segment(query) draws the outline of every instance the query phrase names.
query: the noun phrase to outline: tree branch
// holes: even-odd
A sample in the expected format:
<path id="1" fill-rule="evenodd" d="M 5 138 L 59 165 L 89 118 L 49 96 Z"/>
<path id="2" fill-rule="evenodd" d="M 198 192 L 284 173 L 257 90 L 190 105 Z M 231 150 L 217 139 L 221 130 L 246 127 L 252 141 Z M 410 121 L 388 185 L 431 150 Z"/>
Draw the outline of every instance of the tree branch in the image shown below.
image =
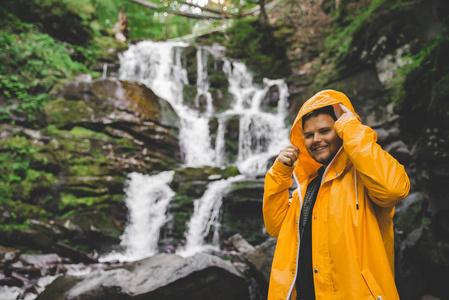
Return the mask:
<path id="1" fill-rule="evenodd" d="M 190 3 L 183 1 L 179 1 L 183 4 L 190 6 L 199 8 L 204 11 L 210 12 L 216 14 L 224 16 L 226 18 L 232 19 L 233 18 L 238 17 L 234 14 L 225 12 L 217 10 L 212 9 L 207 7 L 203 7 L 196 4 Z"/>
<path id="2" fill-rule="evenodd" d="M 137 4 L 150 8 L 157 10 L 163 10 L 169 13 L 186 17 L 190 18 L 201 19 L 223 19 L 226 18 L 222 15 L 202 14 L 198 14 L 179 11 L 178 10 L 168 9 L 165 7 L 157 4 L 142 0 L 127 0 Z"/>
<path id="3" fill-rule="evenodd" d="M 180 10 L 174 10 L 148 1 L 142 0 L 127 0 L 129 1 L 150 8 L 157 10 L 163 10 L 168 13 L 183 16 L 188 18 L 201 19 L 230 19 L 240 17 L 234 14 L 220 11 L 204 7 L 194 4 L 181 1 L 179 2 L 190 6 L 195 7 L 214 14 L 205 14 L 207 13 L 200 14 L 178 11 Z M 260 15 L 260 4 L 250 10 L 245 12 L 243 11 L 240 16 L 245 17 L 251 15 Z M 275 0 L 265 5 L 265 10 L 269 11 L 273 8 L 280 2 L 285 0 Z"/>

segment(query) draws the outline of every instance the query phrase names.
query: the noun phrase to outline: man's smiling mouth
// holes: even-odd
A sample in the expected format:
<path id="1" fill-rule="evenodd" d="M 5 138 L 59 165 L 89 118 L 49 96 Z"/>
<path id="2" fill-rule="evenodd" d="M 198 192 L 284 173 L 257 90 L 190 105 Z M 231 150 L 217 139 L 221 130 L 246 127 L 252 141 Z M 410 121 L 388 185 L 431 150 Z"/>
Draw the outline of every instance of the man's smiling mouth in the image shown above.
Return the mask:
<path id="1" fill-rule="evenodd" d="M 320 151 L 325 149 L 326 148 L 328 147 L 326 146 L 320 146 L 322 147 L 318 147 L 313 150 L 316 151 Z"/>

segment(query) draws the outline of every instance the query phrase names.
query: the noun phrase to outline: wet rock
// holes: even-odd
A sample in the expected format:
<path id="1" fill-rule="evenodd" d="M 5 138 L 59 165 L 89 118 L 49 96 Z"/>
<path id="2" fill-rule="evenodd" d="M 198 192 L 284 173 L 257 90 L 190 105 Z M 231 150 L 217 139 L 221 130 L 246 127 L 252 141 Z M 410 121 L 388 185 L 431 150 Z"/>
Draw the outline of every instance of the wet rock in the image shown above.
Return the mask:
<path id="1" fill-rule="evenodd" d="M 266 281 L 265 283 L 268 284 L 271 272 L 271 268 L 277 240 L 271 237 L 266 240 L 266 241 L 259 245 L 252 251 L 245 253 L 244 256 L 250 265 L 261 274 Z"/>
<path id="2" fill-rule="evenodd" d="M 222 227 L 223 235 L 226 238 L 236 233 L 240 233 L 244 238 L 254 245 L 261 243 L 267 238 L 267 234 L 263 232 L 263 216 L 261 206 L 262 208 L 264 185 L 264 179 L 254 179 L 252 180 L 240 181 L 233 183 L 230 190 L 223 198 L 223 223 Z"/>
<path id="3" fill-rule="evenodd" d="M 224 151 L 225 159 L 227 163 L 234 163 L 237 159 L 239 144 L 240 122 L 240 115 L 231 115 L 225 122 L 225 132 L 224 136 L 225 142 Z"/>
<path id="4" fill-rule="evenodd" d="M 82 277 L 65 276 L 57 279 L 51 284 L 46 289 L 37 299 L 41 300 L 74 299 L 72 300 L 99 299 L 164 299 L 168 300 L 183 299 L 189 300 L 214 299 L 218 300 L 237 299 L 242 300 L 249 299 L 249 291 L 244 277 L 238 273 L 232 264 L 217 257 L 205 254 L 198 254 L 191 257 L 185 258 L 172 254 L 158 254 L 158 255 L 133 263 L 127 263 L 120 267 L 109 270 L 96 272 Z"/>
<path id="5" fill-rule="evenodd" d="M 445 286 L 449 280 L 449 261 L 448 257 L 449 249 L 449 240 L 447 236 L 443 235 L 435 228 L 435 224 L 430 223 L 422 226 L 412 231 L 407 237 L 403 244 L 403 255 L 409 260 L 422 276 L 427 289 L 432 291 L 436 295 L 438 295 L 445 299 L 449 297 L 449 293 Z"/>
<path id="6" fill-rule="evenodd" d="M 55 241 L 55 236 L 49 236 L 42 232 L 38 230 L 32 229 L 21 229 L 17 228 L 10 231 L 4 232 L 0 232 L 0 239 L 4 245 L 15 246 L 22 246 L 26 247 L 30 249 L 37 249 L 47 251 L 51 251 L 51 246 Z"/>
<path id="7" fill-rule="evenodd" d="M 394 127 L 388 129 L 382 128 L 376 128 L 375 130 L 377 134 L 377 143 L 383 147 L 383 146 L 388 144 L 389 143 L 396 141 L 401 138 L 400 137 L 400 131 L 398 126 L 392 126 Z"/>
<path id="8" fill-rule="evenodd" d="M 108 79 L 89 82 L 77 82 L 69 83 L 54 90 L 52 96 L 58 98 L 45 106 L 45 115 L 48 122 L 62 128 L 72 127 L 79 124 L 95 130 L 102 129 L 108 126 L 128 133 L 136 140 L 142 141 L 139 146 L 144 145 L 156 154 L 160 153 L 172 159 L 180 159 L 178 140 L 179 117 L 168 102 L 156 96 L 151 90 L 141 83 Z"/>
<path id="9" fill-rule="evenodd" d="M 407 146 L 403 141 L 399 140 L 398 140 L 394 142 L 393 142 L 385 147 L 384 150 L 388 152 L 401 163 L 401 164 L 406 165 L 410 164 L 412 161 L 412 156 L 410 151 Z"/>
<path id="10" fill-rule="evenodd" d="M 163 246 L 175 245 L 180 243 L 185 237 L 186 228 L 194 209 L 194 201 L 202 196 L 206 190 L 210 182 L 236 176 L 239 174 L 238 168 L 234 166 L 223 168 L 206 166 L 201 168 L 186 167 L 175 170 L 173 181 L 170 183 L 170 187 L 176 192 L 176 196 L 174 197 L 169 206 L 169 214 L 173 216 L 161 230 L 162 237 L 172 237 L 167 239 L 163 238 Z"/>
<path id="11" fill-rule="evenodd" d="M 0 264 L 1 264 L 9 263 L 17 259 L 20 251 L 21 250 L 4 247 L 0 245 Z"/>
<path id="12" fill-rule="evenodd" d="M 253 246 L 244 239 L 241 235 L 241 234 L 238 233 L 232 236 L 228 239 L 237 250 L 238 251 L 242 253 L 246 253 L 251 252 L 255 250 L 254 246 Z"/>
<path id="13" fill-rule="evenodd" d="M 24 254 L 20 255 L 20 260 L 24 263 L 30 265 L 38 266 L 42 266 L 50 264 L 62 263 L 62 261 L 61 257 L 54 253 L 49 253 L 51 254 Z"/>
<path id="14" fill-rule="evenodd" d="M 78 263 L 83 263 L 87 264 L 92 263 L 96 263 L 97 261 L 96 259 L 87 253 L 75 248 L 61 242 L 57 242 L 53 247 L 54 250 L 60 255 L 64 257 L 68 258 L 72 261 Z"/>
<path id="15" fill-rule="evenodd" d="M 28 280 L 25 278 L 16 274 L 12 274 L 11 276 L 2 278 L 0 280 L 0 286 L 8 286 L 13 287 L 11 286 L 19 287 L 23 286 Z"/>
<path id="16" fill-rule="evenodd" d="M 280 93 L 278 85 L 274 85 L 269 88 L 269 89 L 267 93 L 262 101 L 262 105 L 261 106 L 264 111 L 268 111 L 272 110 L 278 106 L 278 103 L 280 99 Z"/>

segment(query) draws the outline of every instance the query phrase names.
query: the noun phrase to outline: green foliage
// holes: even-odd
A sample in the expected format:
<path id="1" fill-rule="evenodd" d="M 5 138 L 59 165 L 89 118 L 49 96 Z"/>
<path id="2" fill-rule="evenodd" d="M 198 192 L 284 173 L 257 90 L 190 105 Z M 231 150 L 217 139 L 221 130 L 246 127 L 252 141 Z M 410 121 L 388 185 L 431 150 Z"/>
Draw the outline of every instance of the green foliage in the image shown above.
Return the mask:
<path id="1" fill-rule="evenodd" d="M 391 1 L 381 0 L 374 0 L 365 3 L 358 9 L 352 12 L 348 12 L 348 6 L 342 4 L 338 12 L 336 12 L 334 26 L 330 31 L 325 41 L 326 51 L 321 54 L 321 58 L 328 65 L 324 72 L 319 72 L 317 77 L 318 81 L 321 85 L 325 85 L 339 77 L 346 71 L 350 72 L 354 69 L 361 66 L 365 61 L 361 58 L 363 51 L 368 52 L 379 46 L 374 44 L 385 34 L 383 30 L 389 27 L 384 25 L 382 18 L 385 10 L 392 11 L 397 9 L 402 0 Z M 351 61 L 358 61 L 354 66 Z"/>
<path id="2" fill-rule="evenodd" d="M 262 77 L 273 78 L 285 77 L 289 75 L 291 71 L 287 61 L 284 41 L 275 38 L 270 28 L 262 28 L 256 18 L 249 17 L 244 19 L 234 20 L 232 27 L 225 33 L 231 37 L 225 41 L 224 46 L 226 46 L 228 55 L 240 59 L 252 70 L 259 76 L 256 79 L 261 79 Z"/>
<path id="3" fill-rule="evenodd" d="M 135 3 L 125 0 L 93 0 L 96 7 L 96 11 L 100 24 L 109 30 L 112 30 L 113 26 L 117 19 L 118 14 L 121 8 L 125 6 L 125 12 L 128 17 L 128 27 L 130 30 L 129 38 L 132 40 L 149 39 L 156 40 L 163 40 L 169 38 L 176 38 L 191 33 L 194 24 L 202 21 L 190 19 L 175 15 L 165 14 L 163 10 L 156 10 L 144 7 Z M 161 6 L 161 1 L 152 1 Z"/>
<path id="4" fill-rule="evenodd" d="M 0 191 L 0 203 L 7 203 L 13 199 L 20 199 L 24 201 L 28 201 L 32 199 L 33 194 L 36 191 L 48 190 L 53 185 L 57 183 L 57 179 L 50 173 L 44 171 L 32 169 L 30 166 L 38 149 L 30 143 L 27 139 L 18 136 L 8 139 L 2 139 L 0 142 L 0 184 L 2 187 Z"/>
<path id="5" fill-rule="evenodd" d="M 449 161 L 449 104 L 447 100 L 449 96 L 449 24 L 448 20 L 441 29 L 441 33 L 422 46 L 421 51 L 405 57 L 410 63 L 398 72 L 400 76 L 390 88 L 392 99 L 398 112 L 403 116 L 401 130 L 404 134 L 405 139 L 412 147 L 413 153 L 420 167 L 424 169 L 433 169 L 432 164 L 443 165 Z"/>
<path id="6" fill-rule="evenodd" d="M 111 195 L 107 195 L 88 197 L 77 197 L 74 195 L 70 193 L 62 193 L 61 196 L 61 200 L 59 204 L 59 209 L 61 210 L 65 210 L 69 208 L 76 208 L 80 206 L 93 206 L 93 205 L 101 203 L 111 199 Z"/>
<path id="7" fill-rule="evenodd" d="M 33 113 L 37 112 L 49 100 L 45 93 L 56 83 L 59 78 L 64 78 L 69 77 L 76 72 L 87 72 L 87 68 L 79 62 L 74 62 L 67 53 L 69 49 L 67 44 L 59 42 L 48 35 L 40 32 L 33 25 L 22 22 L 10 14 L 7 21 L 3 20 L 0 30 L 0 47 L 2 50 L 0 53 L 0 99 L 5 99 L 7 104 L 12 108 L 4 109 L 0 112 L 0 119 L 8 119 L 11 112 L 26 116 L 30 121 L 34 120 Z"/>

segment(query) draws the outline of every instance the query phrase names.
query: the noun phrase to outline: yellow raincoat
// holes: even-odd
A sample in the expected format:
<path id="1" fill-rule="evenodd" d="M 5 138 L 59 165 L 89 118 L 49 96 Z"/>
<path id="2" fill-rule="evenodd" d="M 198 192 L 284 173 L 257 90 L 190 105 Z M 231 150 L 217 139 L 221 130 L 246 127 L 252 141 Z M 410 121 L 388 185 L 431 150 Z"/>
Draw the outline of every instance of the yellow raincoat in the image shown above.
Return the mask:
<path id="1" fill-rule="evenodd" d="M 341 114 L 337 103 L 343 103 L 355 116 L 345 116 L 335 121 L 334 128 L 343 141 L 343 145 L 325 171 L 312 215 L 312 262 L 316 299 L 321 300 L 339 299 L 350 300 L 374 299 L 379 300 L 399 299 L 394 278 L 394 237 L 392 220 L 394 212 L 394 206 L 408 195 L 410 183 L 403 166 L 376 143 L 377 135 L 370 127 L 362 125 L 349 100 L 343 93 L 331 90 L 326 90 L 316 94 L 303 105 L 298 114 L 291 131 L 290 141 L 301 150 L 294 168 L 286 166 L 276 160 L 266 176 L 263 209 L 265 225 L 267 232 L 278 239 L 271 272 L 268 300 L 289 299 L 296 299 L 295 283 L 300 241 L 298 237 L 298 224 L 302 203 L 308 183 L 317 175 L 317 170 L 321 165 L 311 158 L 305 147 L 301 119 L 308 112 L 324 106 L 333 105 L 338 119 Z M 290 200 L 288 189 L 292 184 L 292 174 L 298 186 Z"/>

